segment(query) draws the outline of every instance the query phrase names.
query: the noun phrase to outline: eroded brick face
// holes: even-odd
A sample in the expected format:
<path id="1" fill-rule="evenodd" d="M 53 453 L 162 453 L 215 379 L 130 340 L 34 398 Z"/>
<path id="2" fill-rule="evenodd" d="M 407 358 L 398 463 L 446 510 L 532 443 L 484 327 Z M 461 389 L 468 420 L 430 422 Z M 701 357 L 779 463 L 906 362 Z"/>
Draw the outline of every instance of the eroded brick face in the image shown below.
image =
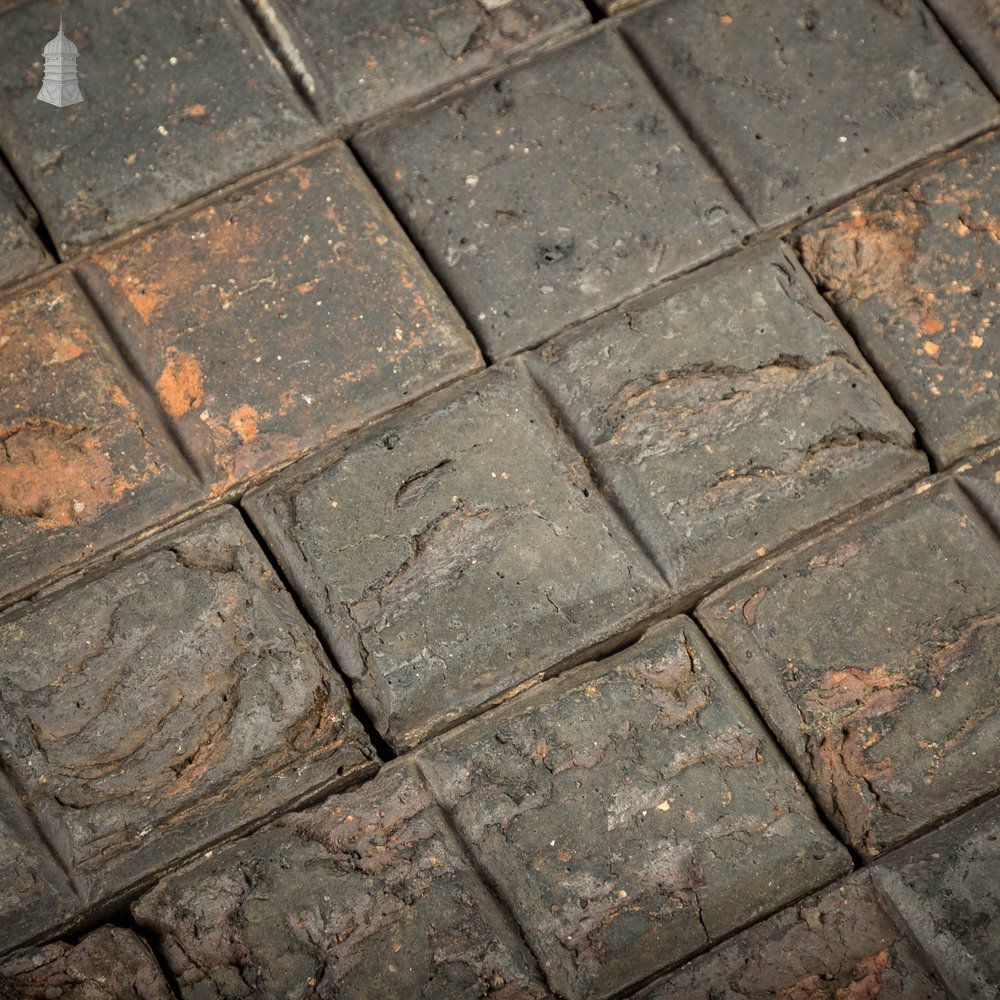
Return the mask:
<path id="1" fill-rule="evenodd" d="M 30 227 L 31 209 L 24 201 L 12 178 L 0 166 L 0 286 L 6 285 L 39 269 L 48 261 L 48 256 Z"/>
<path id="2" fill-rule="evenodd" d="M 953 37 L 963 53 L 980 72 L 995 94 L 1000 93 L 1000 0 L 928 0 L 929 4 Z"/>
<path id="3" fill-rule="evenodd" d="M 878 853 L 1000 787 L 996 756 L 1000 654 L 1000 576 L 997 539 L 953 485 L 947 482 L 900 500 L 888 508 L 723 589 L 699 607 L 698 615 L 808 780 L 813 793 L 847 841 L 867 857 Z"/>
<path id="4" fill-rule="evenodd" d="M 964 489 L 971 494 L 975 501 L 994 526 L 1000 531 L 1000 447 L 990 451 L 971 462 L 958 467 L 959 480 Z"/>

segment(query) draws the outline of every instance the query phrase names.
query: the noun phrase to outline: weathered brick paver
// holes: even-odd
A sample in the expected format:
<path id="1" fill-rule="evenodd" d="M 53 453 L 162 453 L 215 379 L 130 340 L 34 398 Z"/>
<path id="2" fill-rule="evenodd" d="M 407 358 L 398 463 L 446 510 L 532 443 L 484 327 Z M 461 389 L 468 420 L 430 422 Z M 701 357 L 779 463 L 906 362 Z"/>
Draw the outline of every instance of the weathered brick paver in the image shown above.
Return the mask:
<path id="1" fill-rule="evenodd" d="M 997 119 L 998 107 L 973 70 L 965 63 L 919 0 L 845 0 L 832 4 L 806 4 L 798 0 L 779 0 L 763 9 L 753 0 L 734 0 L 722 7 L 697 0 L 671 0 L 637 13 L 625 26 L 626 34 L 658 76 L 697 136 L 706 144 L 754 218 L 762 226 L 777 224 L 818 208 L 984 128 Z"/>
<path id="2" fill-rule="evenodd" d="M 318 131 L 240 4 L 231 0 L 194 0 L 185 4 L 129 3 L 111 4 L 98 0 L 78 0 L 70 10 L 45 0 L 3 6 L 0 18 L 0 144 L 38 206 L 63 255 L 134 226 L 307 144 Z M 83 103 L 61 110 L 36 100 L 42 76 L 42 47 L 58 30 L 60 12 L 64 13 L 66 33 L 78 47 Z"/>
<path id="3" fill-rule="evenodd" d="M 870 874 L 865 871 L 826 891 L 786 909 L 636 995 L 635 1000 L 841 1000 L 889 1000 L 946 1000 L 949 996 L 911 938 L 900 930 L 871 882 Z"/>
<path id="4" fill-rule="evenodd" d="M 15 183 L 0 166 L 0 286 L 11 283 L 40 269 L 50 259 L 29 225 L 30 217 L 24 200 L 17 191 Z"/>
<path id="5" fill-rule="evenodd" d="M 590 22 L 581 0 L 370 0 L 361 4 L 348 0 L 278 0 L 261 4 L 271 28 L 283 33 L 303 62 L 301 73 L 307 91 L 328 120 L 352 123 L 367 119 L 396 105 L 413 101 L 475 72 L 486 70 L 533 44 L 538 46 L 559 33 Z"/>
<path id="6" fill-rule="evenodd" d="M 572 671 L 418 751 L 419 764 L 477 858 L 506 898 L 558 994 L 574 998 L 605 997 L 686 956 L 767 911 L 842 873 L 850 865 L 846 853 L 819 823 L 811 803 L 693 622 L 679 618 L 646 635 L 638 644 L 607 661 Z"/>
<path id="7" fill-rule="evenodd" d="M 876 879 L 926 954 L 931 957 L 954 996 L 976 1000 L 996 1000 L 1000 995 L 1000 844 L 1000 801 L 995 799 L 886 858 L 884 863 L 875 867 Z"/>
<path id="8" fill-rule="evenodd" d="M 1000 437 L 1000 268 L 1000 135 L 993 134 L 909 178 L 904 184 L 857 199 L 835 215 L 808 225 L 799 241 L 805 264 L 856 336 L 881 378 L 909 413 L 939 465 L 948 466 L 970 450 Z"/>
<path id="9" fill-rule="evenodd" d="M 1000 649 L 1000 543 L 953 484 L 946 482 L 907 497 L 728 586 L 699 607 L 698 615 L 810 784 L 813 793 L 846 839 L 863 855 L 872 856 L 1000 787 L 1000 766 L 997 761 Z"/>
<path id="10" fill-rule="evenodd" d="M 538 343 L 562 328 L 738 243 L 750 225 L 614 34 L 604 30 L 447 101 L 360 135 L 355 142 L 401 216 L 490 354 L 496 358 Z"/>
<path id="11" fill-rule="evenodd" d="M 0 761 L 14 774 L 30 805 L 92 902 L 113 897 L 154 870 L 316 789 L 338 787 L 373 770 L 371 746 L 350 713 L 346 690 L 235 512 L 230 507 L 157 541 L 152 550 L 97 578 L 0 617 Z"/>
<path id="12" fill-rule="evenodd" d="M 334 797 L 308 812 L 290 815 L 166 879 L 133 907 L 139 923 L 156 939 L 185 1000 L 250 996 L 335 997 L 345 1000 L 408 997 L 430 1000 L 468 1000 L 488 996 L 497 1000 L 541 1000 L 548 995 L 529 953 L 474 874 L 439 809 L 409 763 L 392 764 L 359 791 Z"/>
<path id="13" fill-rule="evenodd" d="M 988 452 L 975 461 L 959 467 L 956 471 L 960 473 L 959 481 L 1000 532 L 1000 447 Z"/>
<path id="14" fill-rule="evenodd" d="M 344 146 L 339 145 L 153 234 L 97 257 L 83 272 L 206 478 L 219 492 L 291 459 L 320 441 L 481 365 L 475 342 Z"/>
<path id="15" fill-rule="evenodd" d="M 913 430 L 891 401 L 789 253 L 779 244 L 770 244 L 647 295 L 559 337 L 529 357 L 531 365 L 674 586 L 687 592 L 706 587 L 785 541 L 867 498 L 894 491 L 926 471 L 926 460 L 913 450 Z"/>
<path id="16" fill-rule="evenodd" d="M 948 30 L 970 62 L 975 66 L 996 93 L 1000 93 L 1000 0 L 926 0 Z"/>
<path id="17" fill-rule="evenodd" d="M 564 441 L 523 367 L 516 363 L 497 367 L 417 404 L 400 420 L 382 423 L 345 447 L 248 496 L 244 504 L 286 570 L 380 733 L 396 748 L 409 746 L 577 652 L 628 628 L 666 598 L 666 590 L 595 487 L 578 455 Z"/>
<path id="18" fill-rule="evenodd" d="M 174 996 L 149 948 L 130 930 L 108 926 L 91 933 L 74 945 L 60 942 L 24 951 L 0 965 L 0 995 L 18 1000 L 174 1000 Z"/>
<path id="19" fill-rule="evenodd" d="M 105 332 L 73 279 L 63 274 L 0 305 L 0 603 L 32 588 L 54 572 L 124 540 L 195 503 L 205 493 L 184 470 L 183 462 L 162 436 L 155 433 L 156 423 L 144 398 L 132 388 L 127 373 L 111 351 Z"/>

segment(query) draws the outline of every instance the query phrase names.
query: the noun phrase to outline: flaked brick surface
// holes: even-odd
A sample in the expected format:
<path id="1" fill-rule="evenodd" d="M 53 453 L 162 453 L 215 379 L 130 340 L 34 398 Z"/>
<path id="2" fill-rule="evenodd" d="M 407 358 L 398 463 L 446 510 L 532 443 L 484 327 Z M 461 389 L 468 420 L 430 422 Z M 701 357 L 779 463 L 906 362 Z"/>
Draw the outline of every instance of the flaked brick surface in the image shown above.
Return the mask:
<path id="1" fill-rule="evenodd" d="M 834 215 L 810 224 L 798 238 L 805 265 L 853 332 L 881 378 L 910 415 L 939 466 L 948 466 L 973 449 L 1000 438 L 1000 211 L 1000 136 L 993 134 L 910 176 L 905 183 L 858 199 Z"/>
<path id="2" fill-rule="evenodd" d="M 64 274 L 0 304 L 0 603 L 28 590 L 52 575 L 196 503 L 204 492 L 184 470 L 183 463 L 154 432 L 155 420 L 111 349 L 105 331 L 72 278 Z"/>
<path id="3" fill-rule="evenodd" d="M 698 608 L 698 616 L 808 781 L 814 795 L 846 840 L 865 857 L 874 856 L 1000 787 L 1000 770 L 995 753 L 1000 728 L 1000 561 L 998 540 L 952 483 L 945 482 L 908 495 L 875 514 L 772 563 L 716 593 Z"/>
<path id="4" fill-rule="evenodd" d="M 673 586 L 688 592 L 706 588 L 788 540 L 864 500 L 892 492 L 926 471 L 926 459 L 914 449 L 912 430 L 791 255 L 778 243 L 764 246 L 637 299 L 551 341 L 529 357 L 529 363 Z"/>
<path id="5" fill-rule="evenodd" d="M 275 552 L 379 732 L 397 748 L 412 745 L 574 654 L 629 628 L 669 594 L 590 479 L 583 462 L 563 438 L 521 363 L 511 363 L 493 368 L 417 404 L 397 420 L 384 422 L 335 451 L 247 496 L 246 508 Z"/>
<path id="6" fill-rule="evenodd" d="M 675 0 L 640 11 L 623 28 L 759 224 L 768 227 L 821 208 L 880 178 L 979 131 L 998 119 L 998 106 L 973 69 L 962 58 L 920 0 L 845 0 L 832 4 L 809 4 L 796 0 L 779 0 L 764 7 L 752 0 L 734 0 L 723 8 L 696 0 Z"/>
<path id="7" fill-rule="evenodd" d="M 548 996 L 529 953 L 476 877 L 434 800 L 409 764 L 392 764 L 358 791 L 333 797 L 308 812 L 293 814 L 165 879 L 132 908 L 137 920 L 158 946 L 185 1000 L 210 1000 L 247 996 L 336 997 L 340 1000 L 368 1000 L 375 997 L 410 997 L 425 1000 L 541 1000 Z"/>
<path id="8" fill-rule="evenodd" d="M 371 770 L 373 753 L 359 723 L 350 715 L 347 691 L 234 510 L 226 509 L 157 541 L 150 550 L 100 576 L 8 613 L 0 622 L 0 681 L 2 685 L 0 760 L 14 773 L 30 805 L 92 902 L 114 897 L 156 870 L 316 789 L 339 787 Z"/>
<path id="9" fill-rule="evenodd" d="M 291 460 L 314 445 L 480 365 L 476 343 L 344 146 L 338 145 L 181 220 L 113 251 L 97 255 L 83 273 L 205 477 L 220 491 Z"/>
<path id="10" fill-rule="evenodd" d="M 677 619 L 648 633 L 639 643 L 606 661 L 575 669 L 417 751 L 420 765 L 473 853 L 506 898 L 557 994 L 574 998 L 610 996 L 841 873 L 849 866 L 848 854 L 821 825 L 806 794 L 696 626 L 688 619 Z"/>
<path id="11" fill-rule="evenodd" d="M 566 326 L 739 243 L 750 224 L 612 31 L 602 31 L 441 103 L 362 134 L 354 141 L 399 214 L 492 357 L 500 357 L 540 342 Z"/>

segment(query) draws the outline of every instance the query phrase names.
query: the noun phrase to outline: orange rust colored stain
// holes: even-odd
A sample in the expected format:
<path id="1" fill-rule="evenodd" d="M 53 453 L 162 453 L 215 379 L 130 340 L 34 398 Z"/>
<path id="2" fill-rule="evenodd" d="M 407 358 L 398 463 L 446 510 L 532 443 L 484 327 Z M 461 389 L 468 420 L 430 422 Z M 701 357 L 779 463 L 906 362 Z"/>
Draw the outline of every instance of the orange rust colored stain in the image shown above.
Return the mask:
<path id="1" fill-rule="evenodd" d="M 303 173 L 299 178 L 298 185 L 299 190 L 304 192 L 309 190 L 311 185 L 310 180 L 307 174 Z"/>
<path id="2" fill-rule="evenodd" d="M 929 356 L 933 358 L 939 357 L 940 349 L 940 345 L 932 341 L 929 340 L 923 343 L 923 351 Z"/>
<path id="3" fill-rule="evenodd" d="M 201 103 L 195 103 L 186 108 L 184 114 L 190 117 L 199 118 L 206 116 L 206 108 Z"/>
<path id="4" fill-rule="evenodd" d="M 257 436 L 260 416 L 257 410 L 247 404 L 243 404 L 231 413 L 228 421 L 230 429 L 241 438 L 244 443 L 254 440 Z"/>
<path id="5" fill-rule="evenodd" d="M 733 16 L 726 14 L 720 16 L 719 19 L 720 23 L 725 26 L 729 26 L 733 24 Z"/>
<path id="6" fill-rule="evenodd" d="M 107 269 L 109 284 L 123 295 L 145 324 L 149 325 L 152 319 L 159 314 L 168 296 L 163 285 L 151 280 L 143 280 L 132 275 L 123 275 L 114 270 L 115 263 L 101 260 L 102 265 Z"/>
<path id="7" fill-rule="evenodd" d="M 939 320 L 933 317 L 928 317 L 922 322 L 921 326 L 924 331 L 929 334 L 935 334 L 941 332 L 944 328 L 944 324 Z"/>
<path id="8" fill-rule="evenodd" d="M 180 353 L 170 359 L 156 383 L 156 388 L 160 399 L 168 415 L 175 419 L 200 406 L 203 398 L 203 384 L 201 368 L 197 358 L 190 354 Z"/>
<path id="9" fill-rule="evenodd" d="M 756 611 L 758 606 L 767 594 L 767 588 L 760 588 L 744 603 L 742 611 L 744 619 L 749 626 L 755 625 L 756 621 Z"/>
<path id="10" fill-rule="evenodd" d="M 53 351 L 45 363 L 50 364 L 59 364 L 71 361 L 85 353 L 86 349 L 81 343 L 70 335 L 60 333 L 49 340 Z M 85 334 L 80 336 L 85 340 Z"/>
<path id="11" fill-rule="evenodd" d="M 107 391 L 108 396 L 115 404 L 124 409 L 128 410 L 132 409 L 131 403 L 120 386 L 116 384 L 110 387 Z"/>

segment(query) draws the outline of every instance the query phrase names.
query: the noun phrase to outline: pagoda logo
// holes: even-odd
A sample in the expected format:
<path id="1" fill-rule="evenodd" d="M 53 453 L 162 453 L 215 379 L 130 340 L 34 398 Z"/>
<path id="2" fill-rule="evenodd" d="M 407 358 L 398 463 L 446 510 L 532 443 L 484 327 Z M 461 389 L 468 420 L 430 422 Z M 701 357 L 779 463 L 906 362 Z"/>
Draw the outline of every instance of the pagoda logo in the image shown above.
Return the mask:
<path id="1" fill-rule="evenodd" d="M 45 66 L 42 86 L 37 96 L 37 100 L 61 107 L 83 102 L 83 98 L 78 82 L 76 66 L 78 55 L 78 48 L 63 32 L 62 18 L 58 34 L 46 44 L 43 50 Z"/>

